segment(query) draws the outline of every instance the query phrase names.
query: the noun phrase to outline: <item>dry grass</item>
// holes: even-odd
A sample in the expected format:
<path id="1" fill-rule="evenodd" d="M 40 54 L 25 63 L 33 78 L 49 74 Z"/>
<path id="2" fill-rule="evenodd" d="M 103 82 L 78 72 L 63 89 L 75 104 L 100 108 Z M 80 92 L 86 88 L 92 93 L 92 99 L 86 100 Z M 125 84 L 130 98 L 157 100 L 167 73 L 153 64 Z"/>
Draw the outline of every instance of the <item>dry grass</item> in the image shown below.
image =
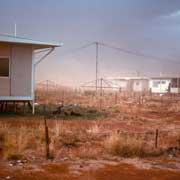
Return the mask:
<path id="1" fill-rule="evenodd" d="M 109 96 L 110 97 L 104 97 L 112 100 L 108 103 L 112 105 L 107 107 L 105 113 L 108 112 L 109 114 L 107 118 L 101 117 L 97 119 L 93 117 L 91 121 L 90 121 L 83 117 L 79 119 L 73 117 L 66 120 L 62 117 L 56 117 L 58 119 L 48 120 L 49 133 L 50 139 L 50 153 L 55 158 L 68 157 L 72 158 L 76 157 L 83 158 L 95 158 L 100 157 L 104 154 L 108 153 L 125 157 L 132 157 L 136 156 L 140 157 L 161 155 L 162 153 L 161 149 L 155 150 L 154 148 L 155 130 L 159 127 L 160 133 L 158 143 L 159 148 L 163 148 L 163 151 L 169 148 L 178 146 L 180 149 L 180 135 L 178 130 L 180 117 L 178 114 L 172 112 L 172 107 L 168 112 L 168 106 L 161 107 L 158 99 L 155 101 L 149 101 L 149 103 L 139 106 L 134 105 L 134 100 L 130 103 L 128 98 L 121 98 L 121 103 L 117 104 L 114 107 L 112 101 L 113 94 Z M 0 120 L 0 158 L 8 159 L 31 158 L 34 156 L 40 158 L 45 157 L 45 144 L 44 123 L 42 117 L 21 116 L 23 117 L 16 117 L 12 118 L 3 116 L 4 120 Z M 91 98 L 88 94 L 78 99 L 81 104 L 85 104 L 84 107 L 88 107 L 88 98 Z M 98 113 L 90 108 L 92 110 L 88 112 L 92 117 L 92 113 Z M 121 133 L 124 129 L 127 133 Z"/>
<path id="2" fill-rule="evenodd" d="M 165 150 L 178 144 L 176 142 L 179 137 L 177 132 L 177 134 L 174 133 L 170 136 L 162 134 L 165 138 L 164 139 L 160 138 L 161 143 L 158 143 L 164 148 L 163 150 L 154 148 L 154 134 L 143 133 L 117 132 L 117 130 L 114 134 L 111 129 L 114 125 L 118 126 L 118 121 L 110 126 L 108 121 L 86 121 L 80 120 L 76 121 L 50 120 L 48 122 L 49 129 L 50 143 L 50 150 L 51 156 L 57 159 L 63 157 L 88 159 L 88 158 L 92 159 L 100 157 L 104 154 L 108 153 L 124 157 L 138 157 L 157 156 L 162 155 Z M 19 126 L 17 120 L 17 127 L 15 122 L 12 123 L 6 122 L 1 123 L 0 128 L 0 152 L 1 158 L 8 159 L 17 159 L 28 158 L 33 159 L 31 158 L 35 156 L 41 158 L 45 156 L 45 146 L 44 123 L 42 120 L 35 119 L 30 122 L 26 120 L 23 125 Z M 110 130 L 111 130 L 110 136 L 108 135 Z M 31 123 L 34 123 L 32 128 Z M 108 128 L 109 131 L 105 132 Z"/>
<path id="3" fill-rule="evenodd" d="M 44 122 L 41 120 L 34 119 L 35 122 L 32 127 L 28 121 L 29 120 L 24 120 L 24 124 L 19 127 L 17 122 L 17 127 L 14 123 L 4 122 L 0 125 L 0 152 L 1 158 L 8 159 L 13 159 L 31 156 L 36 156 L 41 157 L 45 155 L 45 141 Z M 85 143 L 90 140 L 95 132 L 90 133 L 86 130 L 91 129 L 89 126 L 89 121 L 84 122 L 80 120 L 76 121 L 72 120 L 72 121 L 53 120 L 49 120 L 48 123 L 49 128 L 50 146 L 50 151 L 53 156 L 57 158 L 61 156 L 68 155 L 61 153 L 63 151 L 61 150 L 68 151 L 71 149 L 75 149 L 75 153 L 78 154 L 77 149 Z M 32 121 L 31 123 L 33 123 L 33 119 Z"/>
<path id="4" fill-rule="evenodd" d="M 110 153 L 110 154 L 128 158 L 129 157 L 140 157 L 155 156 L 159 156 L 163 154 L 163 151 L 160 149 L 155 149 L 147 144 L 145 141 L 136 138 L 136 137 L 128 135 L 129 136 L 125 136 L 122 134 L 116 133 L 112 133 L 104 142 L 105 149 Z"/>
<path id="5" fill-rule="evenodd" d="M 22 126 L 18 128 L 8 127 L 8 126 L 3 128 L 3 138 L 4 136 L 3 142 L 1 139 L 2 157 L 6 159 L 15 159 L 22 158 L 26 152 L 27 151 L 31 149 L 37 149 L 38 145 L 42 143 L 41 138 L 42 138 L 40 134 L 38 135 L 37 135 L 41 130 L 41 128 L 37 129 L 30 129 L 25 126 Z"/>

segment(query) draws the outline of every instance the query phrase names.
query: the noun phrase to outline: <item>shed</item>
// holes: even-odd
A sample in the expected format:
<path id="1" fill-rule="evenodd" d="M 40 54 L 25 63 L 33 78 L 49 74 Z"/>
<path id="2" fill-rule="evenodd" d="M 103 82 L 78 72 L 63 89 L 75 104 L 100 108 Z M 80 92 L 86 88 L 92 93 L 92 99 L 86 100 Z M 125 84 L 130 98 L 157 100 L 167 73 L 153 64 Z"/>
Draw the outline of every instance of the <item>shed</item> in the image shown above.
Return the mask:
<path id="1" fill-rule="evenodd" d="M 126 77 L 119 77 L 109 78 L 109 79 L 120 87 L 122 91 L 137 92 L 145 92 L 149 90 L 148 85 L 149 78 L 145 77 L 134 77 L 128 76 Z"/>
<path id="2" fill-rule="evenodd" d="M 151 78 L 149 82 L 149 87 L 152 93 L 158 93 L 162 94 L 167 93 L 171 93 L 176 94 L 180 92 L 180 76 L 164 76 L 162 77 L 151 77 Z"/>
<path id="3" fill-rule="evenodd" d="M 26 38 L 14 36 L 6 35 L 0 35 L 0 103 L 2 104 L 5 102 L 29 102 L 32 106 L 32 112 L 34 115 L 35 111 L 34 101 L 35 97 L 34 93 L 35 89 L 35 67 L 57 47 L 62 45 L 59 43 L 38 41 Z M 40 54 L 40 58 L 36 60 L 35 56 L 37 53 Z"/>

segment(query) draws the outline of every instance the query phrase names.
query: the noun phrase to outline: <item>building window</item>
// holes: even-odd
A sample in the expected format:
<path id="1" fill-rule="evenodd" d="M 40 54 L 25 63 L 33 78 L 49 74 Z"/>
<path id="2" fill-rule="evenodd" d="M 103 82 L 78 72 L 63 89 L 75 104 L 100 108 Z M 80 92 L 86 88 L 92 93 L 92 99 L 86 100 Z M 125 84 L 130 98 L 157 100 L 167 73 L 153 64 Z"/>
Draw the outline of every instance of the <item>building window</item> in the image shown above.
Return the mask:
<path id="1" fill-rule="evenodd" d="M 155 88 L 159 87 L 160 81 L 153 81 L 153 87 Z"/>
<path id="2" fill-rule="evenodd" d="M 0 77 L 9 77 L 9 58 L 1 58 L 0 56 Z"/>

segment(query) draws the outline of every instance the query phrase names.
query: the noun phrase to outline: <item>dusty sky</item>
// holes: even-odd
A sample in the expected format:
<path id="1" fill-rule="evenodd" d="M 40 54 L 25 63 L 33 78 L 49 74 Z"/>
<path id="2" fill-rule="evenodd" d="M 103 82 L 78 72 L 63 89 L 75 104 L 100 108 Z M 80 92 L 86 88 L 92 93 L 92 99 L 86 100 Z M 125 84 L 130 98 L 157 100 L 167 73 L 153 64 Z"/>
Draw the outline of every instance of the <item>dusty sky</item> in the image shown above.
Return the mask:
<path id="1" fill-rule="evenodd" d="M 160 57 L 166 59 L 172 59 L 178 62 L 174 62 L 169 60 L 155 61 L 149 58 L 141 58 L 121 53 L 105 48 L 100 49 L 100 77 L 118 76 L 122 74 L 133 74 L 137 71 L 145 75 L 159 75 L 160 73 L 169 74 L 180 74 L 180 53 L 179 49 L 180 45 L 180 0 L 0 0 L 0 33 L 4 33 L 13 34 L 15 21 L 17 24 L 17 35 L 40 40 L 64 42 L 64 47 L 58 49 L 44 61 L 37 69 L 37 81 L 49 79 L 68 85 L 78 85 L 86 81 L 95 80 L 95 47 L 91 47 L 78 52 L 71 54 L 72 49 L 77 48 L 93 41 L 99 41 L 119 47 Z"/>

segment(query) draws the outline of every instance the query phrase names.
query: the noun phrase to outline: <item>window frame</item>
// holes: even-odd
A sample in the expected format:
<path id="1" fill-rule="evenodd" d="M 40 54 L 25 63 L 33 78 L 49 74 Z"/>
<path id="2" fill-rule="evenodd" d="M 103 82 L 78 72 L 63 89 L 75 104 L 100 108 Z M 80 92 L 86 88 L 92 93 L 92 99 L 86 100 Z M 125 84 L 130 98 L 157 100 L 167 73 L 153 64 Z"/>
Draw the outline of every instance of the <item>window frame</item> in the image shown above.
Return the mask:
<path id="1" fill-rule="evenodd" d="M 11 68 L 10 63 L 11 65 L 10 60 L 10 56 L 0 56 L 0 59 L 4 59 L 2 58 L 7 59 L 8 59 L 9 67 L 9 72 L 8 76 L 0 76 L 1 80 L 3 78 L 8 78 L 9 79 L 10 78 Z"/>

